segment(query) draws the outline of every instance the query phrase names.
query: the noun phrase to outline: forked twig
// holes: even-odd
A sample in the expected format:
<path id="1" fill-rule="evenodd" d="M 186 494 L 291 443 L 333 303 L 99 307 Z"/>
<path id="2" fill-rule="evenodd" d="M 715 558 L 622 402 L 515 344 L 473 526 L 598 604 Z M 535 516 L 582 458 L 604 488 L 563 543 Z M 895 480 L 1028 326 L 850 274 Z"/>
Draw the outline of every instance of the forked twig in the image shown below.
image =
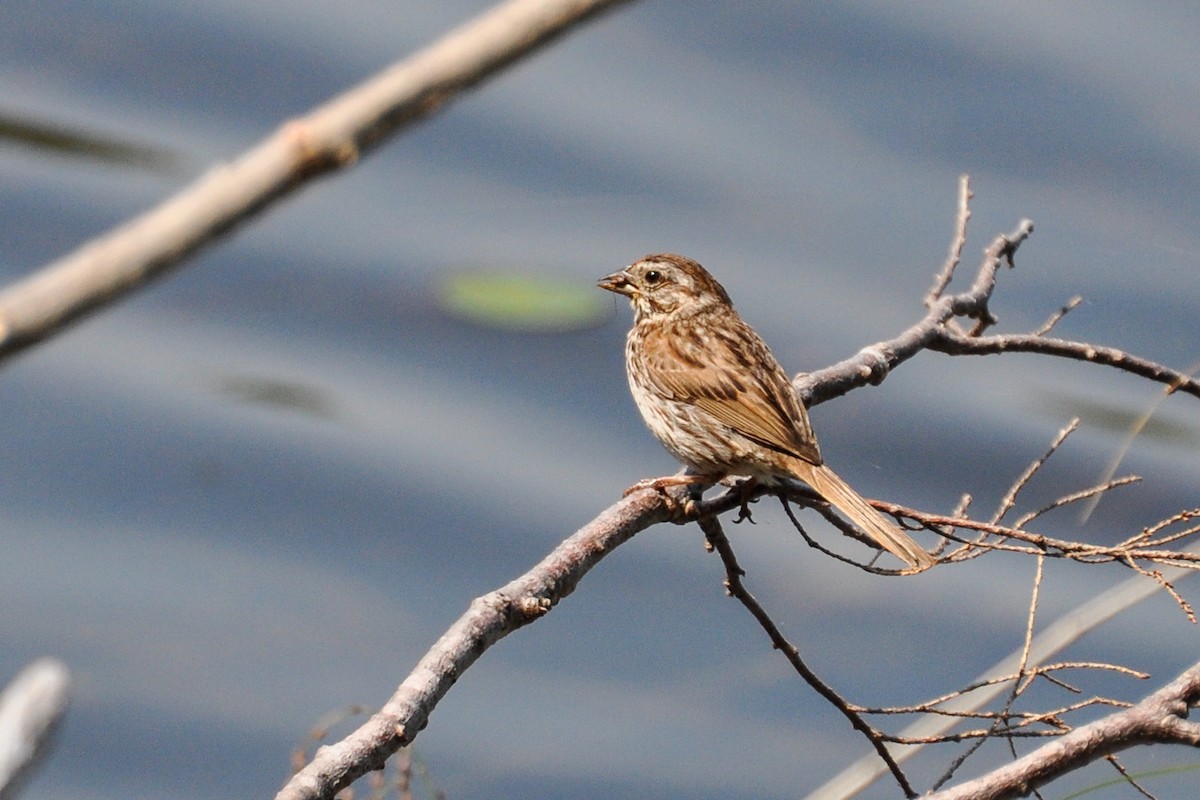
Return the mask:
<path id="1" fill-rule="evenodd" d="M 968 175 L 961 175 L 959 181 L 958 204 L 953 235 L 946 260 L 936 276 L 933 284 L 926 296 L 924 303 L 928 309 L 943 295 L 944 291 L 951 281 L 954 273 L 961 260 L 961 255 L 967 240 L 967 229 L 970 216 L 970 201 L 973 195 L 970 189 L 970 180 Z"/>
<path id="2" fill-rule="evenodd" d="M 1015 505 L 1017 496 L 1039 470 L 1043 467 L 1046 462 L 1063 444 L 1066 440 L 1078 427 L 1080 420 L 1076 416 L 1057 435 L 1045 453 L 1033 461 L 1011 486 L 1002 499 L 998 509 L 991 519 L 992 523 L 998 524 Z"/>

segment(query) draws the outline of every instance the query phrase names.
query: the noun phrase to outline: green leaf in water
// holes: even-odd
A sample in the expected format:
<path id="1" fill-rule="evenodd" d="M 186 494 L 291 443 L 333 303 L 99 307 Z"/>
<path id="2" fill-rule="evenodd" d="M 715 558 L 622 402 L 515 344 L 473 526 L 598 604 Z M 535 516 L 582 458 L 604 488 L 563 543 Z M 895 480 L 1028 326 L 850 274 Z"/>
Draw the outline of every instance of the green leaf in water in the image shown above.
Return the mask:
<path id="1" fill-rule="evenodd" d="M 521 332 L 559 332 L 584 329 L 600 324 L 611 311 L 611 303 L 589 283 L 582 284 L 553 277 L 499 272 L 473 272 L 457 274 L 446 279 L 441 288 L 439 300 L 441 309 L 456 317 L 481 326 Z"/>

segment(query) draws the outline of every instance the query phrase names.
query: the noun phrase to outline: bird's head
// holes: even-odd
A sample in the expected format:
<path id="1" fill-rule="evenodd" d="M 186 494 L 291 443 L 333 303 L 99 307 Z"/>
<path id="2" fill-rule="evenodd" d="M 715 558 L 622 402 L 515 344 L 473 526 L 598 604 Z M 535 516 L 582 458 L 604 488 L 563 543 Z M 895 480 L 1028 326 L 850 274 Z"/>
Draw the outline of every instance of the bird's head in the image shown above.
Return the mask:
<path id="1" fill-rule="evenodd" d="M 732 306 L 725 289 L 696 261 L 674 254 L 656 254 L 644 257 L 624 269 L 603 278 L 598 283 L 598 287 L 629 297 L 638 320 L 683 312 L 688 314 L 697 313 L 717 305 Z"/>

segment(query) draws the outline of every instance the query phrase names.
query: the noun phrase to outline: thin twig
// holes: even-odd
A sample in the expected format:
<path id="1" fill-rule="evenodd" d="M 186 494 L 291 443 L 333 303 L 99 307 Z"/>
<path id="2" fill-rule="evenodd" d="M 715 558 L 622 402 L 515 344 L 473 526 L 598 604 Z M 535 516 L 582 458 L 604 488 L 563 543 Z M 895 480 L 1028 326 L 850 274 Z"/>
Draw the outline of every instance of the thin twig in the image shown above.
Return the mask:
<path id="1" fill-rule="evenodd" d="M 756 598 L 746 588 L 742 579 L 745 573 L 738 563 L 730 543 L 716 517 L 706 517 L 698 521 L 710 547 L 720 556 L 726 572 L 725 585 L 728 593 L 742 604 L 756 620 L 767 635 L 773 647 L 783 653 L 793 668 L 805 682 L 847 718 L 853 728 L 863 734 L 892 774 L 907 798 L 915 798 L 917 794 L 889 751 L 880 733 L 863 719 L 844 698 L 818 676 L 800 656 L 798 648 L 790 643 Z"/>
<path id="2" fill-rule="evenodd" d="M 1070 731 L 1052 742 L 980 777 L 928 796 L 932 800 L 1004 800 L 1023 796 L 1055 779 L 1065 772 L 1136 745 L 1169 742 L 1196 746 L 1200 741 L 1200 725 L 1188 720 L 1188 711 L 1200 698 L 1200 664 L 1196 664 L 1165 686 L 1131 707 Z"/>
<path id="3" fill-rule="evenodd" d="M 955 220 L 954 233 L 946 260 L 936 276 L 933 284 L 926 296 L 924 303 L 928 309 L 940 298 L 952 279 L 954 272 L 961 260 L 961 255 L 967 240 L 967 229 L 970 216 L 970 201 L 973 195 L 970 189 L 970 179 L 968 175 L 961 175 L 959 181 L 958 207 Z"/>
<path id="4" fill-rule="evenodd" d="M 1101 478 L 1102 481 L 1110 479 L 1114 474 L 1137 438 L 1161 405 L 1180 388 L 1180 383 L 1176 381 L 1166 386 L 1163 391 L 1158 397 L 1130 428 L 1125 437 L 1114 453 Z M 1102 497 L 1098 495 L 1085 505 L 1080 513 L 1080 524 L 1084 523 L 1090 518 Z M 1200 369 L 1200 363 L 1190 366 L 1185 375 L 1189 378 L 1194 377 Z"/>
<path id="5" fill-rule="evenodd" d="M 929 349 L 952 355 L 990 355 L 1004 353 L 1032 353 L 1076 360 L 1107 366 L 1172 387 L 1177 391 L 1200 398 L 1200 380 L 1178 371 L 1114 348 L 1035 335 L 1007 334 L 972 338 L 943 330 L 941 336 L 928 344 Z"/>
<path id="6" fill-rule="evenodd" d="M 1142 567 L 1132 558 L 1125 558 L 1125 563 L 1137 572 L 1155 581 L 1175 600 L 1192 624 L 1197 624 L 1197 617 L 1191 605 L 1181 596 L 1172 583 L 1165 578 L 1161 570 L 1148 570 Z"/>
<path id="7" fill-rule="evenodd" d="M 951 781 L 961 768 L 983 745 L 986 740 L 998 735 L 1006 736 L 1009 748 L 1014 748 L 1013 739 L 1014 731 L 1008 723 L 1015 701 L 1026 688 L 1021 681 L 1030 663 L 1030 653 L 1033 647 L 1033 626 L 1037 619 L 1038 599 L 1044 573 L 1045 555 L 1039 553 L 1033 579 L 1033 589 L 1025 627 L 1025 638 L 1008 693 L 1001 710 L 995 716 L 995 722 L 967 748 L 952 759 L 932 786 L 933 790 L 939 789 Z M 1045 457 L 1037 464 L 1018 479 L 1009 495 L 1002 502 L 996 516 L 1001 516 L 1012 504 L 1020 487 L 1025 485 L 1029 478 L 1045 461 Z M 1067 435 L 1063 432 L 1058 439 L 1059 444 Z M 1050 451 L 1057 450 L 1057 443 Z"/>
<path id="8" fill-rule="evenodd" d="M 795 515 L 788 501 L 793 498 L 787 494 L 779 494 L 786 515 L 793 526 L 801 535 L 809 546 L 836 560 L 856 567 L 871 574 L 883 576 L 898 576 L 915 573 L 922 570 L 911 568 L 893 569 L 874 566 L 874 560 L 882 551 L 861 532 L 839 516 L 827 503 L 821 502 L 808 504 L 834 526 L 848 536 L 871 548 L 874 554 L 871 563 L 864 563 L 857 559 L 846 556 L 824 546 L 810 535 Z"/>
<path id="9" fill-rule="evenodd" d="M 1032 334 L 1036 336 L 1043 336 L 1051 331 L 1069 312 L 1073 310 L 1081 304 L 1083 300 L 1082 296 L 1076 295 L 1070 299 L 1059 309 L 1053 314 L 1037 329 Z"/>
<path id="10" fill-rule="evenodd" d="M 1018 676 L 1026 676 L 1030 664 L 1030 654 L 1036 623 L 1038 604 L 1045 568 L 1045 556 L 1040 553 L 1036 560 L 1035 574 L 1032 587 L 1023 645 L 1018 670 Z M 1020 680 L 1014 682 L 1013 701 L 1024 689 Z M 1031 678 L 1026 677 L 1026 683 Z"/>
<path id="11" fill-rule="evenodd" d="M 1039 458 L 1035 459 L 1017 479 L 1002 499 L 996 512 L 991 519 L 993 524 L 998 524 L 1015 505 L 1017 496 L 1033 476 L 1062 445 L 1066 440 L 1078 427 L 1080 420 L 1077 416 L 1069 422 L 1067 426 L 1061 429 L 1049 447 Z"/>
<path id="12" fill-rule="evenodd" d="M 1023 528 L 1040 517 L 1055 509 L 1103 495 L 1114 489 L 1140 482 L 1142 477 L 1134 475 L 1129 475 L 1113 479 L 1101 484 L 1067 494 L 1053 500 L 1039 508 L 1020 517 L 1012 524 L 1016 528 Z"/>
<path id="13" fill-rule="evenodd" d="M 1162 546 L 1200 532 L 1200 526 L 1191 526 L 1178 531 L 1170 532 L 1160 537 L 1155 538 L 1160 532 L 1173 525 L 1189 521 L 1200 516 L 1200 509 L 1184 509 L 1152 525 L 1145 528 L 1137 534 L 1120 543 L 1124 546 L 1138 545 L 1143 546 Z"/>
<path id="14" fill-rule="evenodd" d="M 1115 755 L 1109 755 L 1106 759 L 1108 762 L 1126 782 L 1129 786 L 1150 800 L 1157 800 L 1156 796 L 1151 793 L 1143 787 L 1138 782 L 1120 763 Z"/>

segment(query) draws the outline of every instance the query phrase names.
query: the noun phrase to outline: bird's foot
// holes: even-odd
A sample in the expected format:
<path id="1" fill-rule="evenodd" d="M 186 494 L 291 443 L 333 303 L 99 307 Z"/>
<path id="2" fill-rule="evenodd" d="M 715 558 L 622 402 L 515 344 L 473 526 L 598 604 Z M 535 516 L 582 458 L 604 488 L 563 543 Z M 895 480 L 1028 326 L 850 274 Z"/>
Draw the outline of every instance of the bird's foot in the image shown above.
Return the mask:
<path id="1" fill-rule="evenodd" d="M 740 501 L 739 514 L 733 521 L 736 525 L 744 521 L 748 521 L 752 524 L 756 524 L 752 516 L 750 508 L 750 503 L 755 501 L 752 497 L 752 492 L 758 483 L 756 478 L 751 477 L 739 482 L 735 488 L 740 492 Z"/>

